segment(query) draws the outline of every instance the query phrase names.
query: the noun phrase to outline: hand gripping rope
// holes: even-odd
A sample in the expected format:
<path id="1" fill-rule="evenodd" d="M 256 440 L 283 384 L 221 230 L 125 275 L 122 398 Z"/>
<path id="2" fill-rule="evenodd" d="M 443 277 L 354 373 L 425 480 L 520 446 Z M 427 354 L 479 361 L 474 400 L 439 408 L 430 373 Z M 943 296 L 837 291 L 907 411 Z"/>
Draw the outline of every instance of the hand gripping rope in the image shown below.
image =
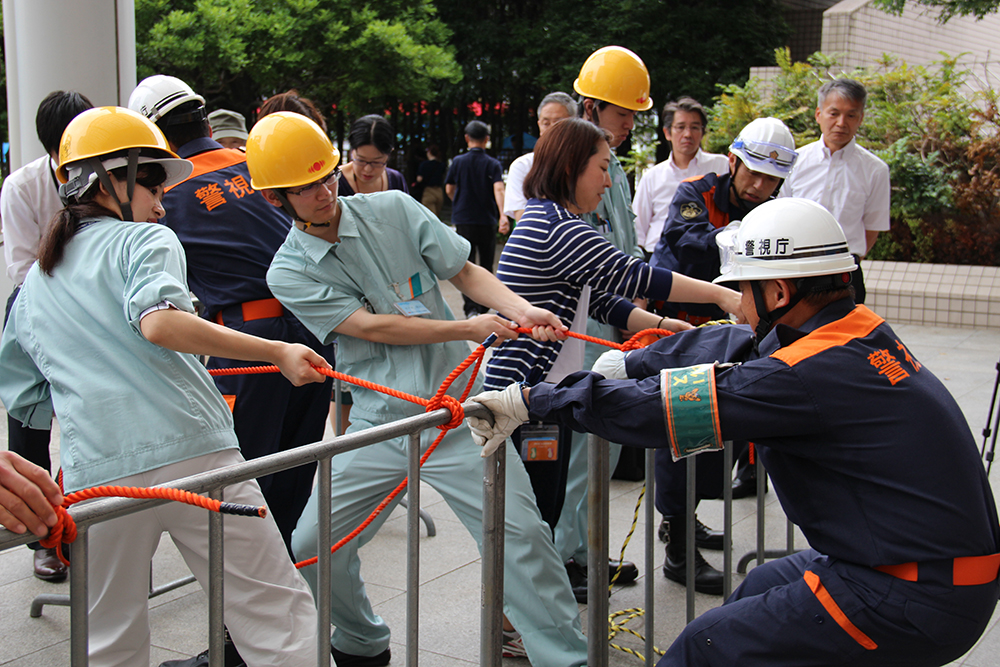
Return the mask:
<path id="1" fill-rule="evenodd" d="M 101 486 L 75 492 L 66 496 L 62 505 L 55 507 L 58 522 L 50 531 L 49 536 L 39 542 L 46 548 L 56 548 L 57 555 L 64 564 L 70 565 L 61 545 L 73 542 L 77 537 L 77 528 L 67 508 L 76 502 L 99 497 L 161 498 L 190 504 L 226 514 L 266 517 L 266 508 L 222 502 L 182 490 L 162 487 L 145 488 L 137 487 Z M 314 367 L 321 374 L 425 406 L 427 413 L 446 407 L 452 414 L 452 420 L 438 427 L 442 431 L 420 459 L 421 467 L 441 441 L 446 433 L 462 424 L 465 415 L 460 403 L 465 401 L 478 374 L 486 349 L 496 341 L 496 334 L 492 334 L 448 375 L 434 396 L 429 400 L 324 368 Z M 625 351 L 642 348 L 673 332 L 660 329 L 645 329 L 635 334 L 627 341 L 621 344 L 574 332 L 566 332 L 567 336 Z M 361 533 L 392 501 L 409 484 L 406 477 L 358 527 L 331 547 L 331 554 Z M 624 625 L 631 620 L 644 615 L 644 610 L 636 608 L 611 613 L 609 617 L 609 630 L 611 639 L 623 631 L 644 640 L 643 636 Z M 210 370 L 209 374 L 214 376 L 281 372 L 275 365 Z M 472 364 L 476 365 L 459 400 L 445 393 L 455 380 Z M 631 527 L 622 545 L 618 560 L 623 560 L 626 548 L 634 532 L 645 491 L 644 484 L 638 497 Z M 644 659 L 641 655 L 628 648 L 611 643 L 611 647 Z M 315 557 L 295 564 L 298 569 L 318 562 Z M 727 320 L 718 320 L 699 325 L 706 326 L 734 323 Z M 531 328 L 520 327 L 515 330 L 520 334 L 531 334 Z M 609 583 L 609 591 L 620 574 L 620 567 Z M 664 650 L 653 647 L 656 653 L 662 655 Z M 614 619 L 624 615 L 624 619 L 618 622 Z M 59 480 L 62 487 L 61 470 Z"/>
<path id="2" fill-rule="evenodd" d="M 425 406 L 427 413 L 445 407 L 453 413 L 451 421 L 438 427 L 442 432 L 428 448 L 419 461 L 421 467 L 439 444 L 447 432 L 461 425 L 464 419 L 464 412 L 461 405 L 467 398 L 479 370 L 485 351 L 496 341 L 496 334 L 492 334 L 448 375 L 434 396 L 429 400 L 402 392 L 358 378 L 324 368 L 314 367 L 321 374 Z M 659 336 L 670 335 L 669 330 L 647 329 L 638 333 L 625 343 L 621 344 L 573 332 L 567 332 L 567 336 L 627 351 L 644 346 Z M 408 485 L 408 478 L 404 478 L 400 484 L 382 500 L 372 513 L 354 530 L 331 547 L 331 553 L 336 551 L 363 531 Z M 279 372 L 276 366 L 261 366 L 210 370 L 211 375 L 231 375 L 245 373 L 258 373 Z M 455 380 L 474 362 L 475 367 L 459 400 L 445 393 Z M 296 563 L 298 569 L 317 563 L 318 556 Z M 514 329 L 520 334 L 530 334 L 532 329 L 524 327 Z"/>
<path id="3" fill-rule="evenodd" d="M 428 413 L 446 407 L 453 416 L 449 422 L 438 427 L 442 432 L 419 459 L 421 467 L 434 451 L 447 432 L 461 425 L 465 417 L 461 404 L 465 401 L 478 374 L 486 349 L 496 341 L 496 334 L 492 334 L 449 374 L 433 397 L 426 399 L 325 368 L 313 367 L 321 374 L 405 400 L 425 407 Z M 77 502 L 98 497 L 156 498 L 183 502 L 226 514 L 266 517 L 266 508 L 226 503 L 178 489 L 159 487 L 148 488 L 136 487 L 100 486 L 75 492 L 66 496 L 62 505 L 55 508 L 58 520 L 46 539 L 39 542 L 47 548 L 55 548 L 61 561 L 69 565 L 60 545 L 74 542 L 78 534 L 75 523 L 66 509 Z M 567 336 L 626 351 L 643 347 L 659 337 L 673 333 L 665 330 L 645 329 L 622 344 L 572 332 L 566 332 Z M 332 546 L 332 553 L 358 535 L 377 517 L 408 484 L 408 477 L 396 487 L 356 529 Z M 211 376 L 280 372 L 276 365 L 209 370 Z M 459 400 L 445 393 L 454 381 L 473 364 L 476 365 Z M 317 562 L 317 557 L 296 563 L 298 569 Z M 530 334 L 532 329 L 520 327 L 515 330 L 520 334 Z"/>

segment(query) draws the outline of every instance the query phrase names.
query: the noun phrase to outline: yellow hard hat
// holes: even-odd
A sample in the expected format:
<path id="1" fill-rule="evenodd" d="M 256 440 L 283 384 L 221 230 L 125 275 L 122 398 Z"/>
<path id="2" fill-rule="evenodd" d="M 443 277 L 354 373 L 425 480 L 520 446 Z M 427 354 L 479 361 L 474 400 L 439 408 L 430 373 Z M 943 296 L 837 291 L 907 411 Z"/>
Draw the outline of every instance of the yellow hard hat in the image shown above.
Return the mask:
<path id="1" fill-rule="evenodd" d="M 648 71 L 642 60 L 633 52 L 621 46 L 607 46 L 596 51 L 588 57 L 574 83 L 574 89 L 582 96 L 604 101 L 634 111 L 644 111 L 652 108 L 652 101 L 650 97 L 650 80 Z"/>
<path id="2" fill-rule="evenodd" d="M 181 160 L 170 149 L 166 139 L 157 126 L 140 114 L 125 108 L 108 106 L 90 109 L 79 114 L 67 126 L 60 141 L 59 164 L 56 174 L 60 183 L 66 183 L 69 178 L 67 170 L 75 163 L 92 158 L 105 156 L 138 147 L 144 156 Z M 190 174 L 190 164 L 186 168 Z M 185 168 L 177 164 L 178 169 Z"/>
<path id="3" fill-rule="evenodd" d="M 87 110 L 75 117 L 64 130 L 60 143 L 60 163 L 55 175 L 62 184 L 59 188 L 60 199 L 67 205 L 79 202 L 99 179 L 119 207 L 123 220 L 132 220 L 131 201 L 136 187 L 136 168 L 142 164 L 157 163 L 165 170 L 165 180 L 162 185 L 166 189 L 188 178 L 194 169 L 191 162 L 180 158 L 170 150 L 166 139 L 158 127 L 139 113 L 120 107 L 100 107 Z M 127 166 L 126 195 L 124 202 L 119 198 L 109 177 L 109 171 Z"/>
<path id="4" fill-rule="evenodd" d="M 281 189 L 302 186 L 318 181 L 332 172 L 340 161 L 340 154 L 320 127 L 312 120 L 298 113 L 282 111 L 269 114 L 258 121 L 250 131 L 246 144 L 246 158 L 251 177 L 251 186 L 255 189 Z"/>

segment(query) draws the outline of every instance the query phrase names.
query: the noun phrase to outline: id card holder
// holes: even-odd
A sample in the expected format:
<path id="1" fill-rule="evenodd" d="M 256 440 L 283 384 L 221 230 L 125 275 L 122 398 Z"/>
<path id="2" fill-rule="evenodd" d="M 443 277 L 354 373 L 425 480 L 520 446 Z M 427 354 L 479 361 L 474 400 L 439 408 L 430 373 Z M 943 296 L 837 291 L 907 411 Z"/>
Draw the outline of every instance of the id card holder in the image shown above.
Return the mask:
<path id="1" fill-rule="evenodd" d="M 558 459 L 559 426 L 554 424 L 536 424 L 524 424 L 520 430 L 521 440 L 520 455 L 525 462 L 553 461 Z"/>
<path id="2" fill-rule="evenodd" d="M 431 314 L 431 312 L 422 302 L 415 300 L 395 302 L 394 307 L 407 317 L 411 317 L 427 315 Z"/>

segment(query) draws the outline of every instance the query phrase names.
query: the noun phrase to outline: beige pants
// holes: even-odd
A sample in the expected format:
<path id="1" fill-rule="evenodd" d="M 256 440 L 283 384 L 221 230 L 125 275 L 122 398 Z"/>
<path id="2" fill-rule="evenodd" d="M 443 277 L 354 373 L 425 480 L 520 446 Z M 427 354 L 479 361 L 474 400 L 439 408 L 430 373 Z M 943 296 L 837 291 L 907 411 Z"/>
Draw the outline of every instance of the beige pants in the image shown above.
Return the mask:
<path id="1" fill-rule="evenodd" d="M 89 541 L 89 589 L 90 665 L 148 667 L 150 648 L 148 609 L 149 564 L 163 532 L 167 532 L 205 591 L 208 587 L 208 510 L 175 502 L 92 526 Z M 251 666 L 280 665 L 292 667 L 315 664 L 318 617 L 311 592 L 289 558 L 273 519 L 226 516 L 224 551 L 225 623 L 244 660 Z M 121 486 L 152 486 L 197 473 L 244 461 L 238 451 L 232 448 L 115 481 Z M 251 480 L 225 489 L 224 501 L 262 506 L 264 500 L 257 483 Z"/>

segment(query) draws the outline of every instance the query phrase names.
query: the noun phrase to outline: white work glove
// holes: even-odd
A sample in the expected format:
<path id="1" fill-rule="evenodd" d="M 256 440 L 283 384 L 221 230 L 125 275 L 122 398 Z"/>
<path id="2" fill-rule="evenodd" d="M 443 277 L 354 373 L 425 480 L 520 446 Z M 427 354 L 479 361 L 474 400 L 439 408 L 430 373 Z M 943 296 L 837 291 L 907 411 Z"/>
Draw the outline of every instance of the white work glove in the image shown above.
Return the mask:
<path id="1" fill-rule="evenodd" d="M 474 441 L 483 448 L 480 455 L 484 458 L 489 457 L 520 425 L 528 420 L 528 408 L 525 404 L 522 389 L 522 385 L 515 383 L 500 391 L 487 391 L 474 396 L 470 400 L 481 404 L 490 409 L 494 416 L 494 424 L 490 424 L 486 419 L 469 416 L 466 420 L 471 430 Z"/>
<path id="2" fill-rule="evenodd" d="M 592 368 L 593 371 L 602 375 L 607 379 L 618 380 L 628 379 L 625 362 L 625 354 L 622 350 L 612 349 L 603 354 L 597 359 Z"/>

